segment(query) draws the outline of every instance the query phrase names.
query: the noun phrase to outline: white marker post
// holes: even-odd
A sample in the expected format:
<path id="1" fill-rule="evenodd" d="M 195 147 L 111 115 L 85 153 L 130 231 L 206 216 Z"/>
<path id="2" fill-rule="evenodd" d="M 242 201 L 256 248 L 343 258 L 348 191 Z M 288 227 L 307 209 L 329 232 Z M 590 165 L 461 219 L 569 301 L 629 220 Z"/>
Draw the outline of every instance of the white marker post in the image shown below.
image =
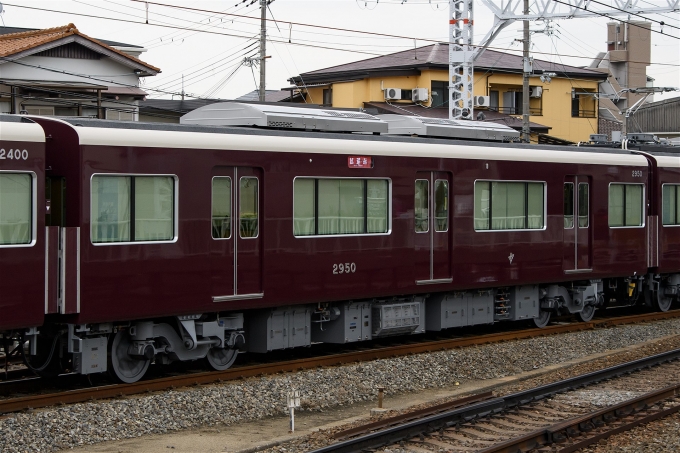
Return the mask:
<path id="1" fill-rule="evenodd" d="M 293 390 L 287 394 L 287 407 L 289 408 L 290 416 L 290 433 L 294 432 L 294 410 L 296 407 L 300 407 L 300 395 L 299 391 Z"/>

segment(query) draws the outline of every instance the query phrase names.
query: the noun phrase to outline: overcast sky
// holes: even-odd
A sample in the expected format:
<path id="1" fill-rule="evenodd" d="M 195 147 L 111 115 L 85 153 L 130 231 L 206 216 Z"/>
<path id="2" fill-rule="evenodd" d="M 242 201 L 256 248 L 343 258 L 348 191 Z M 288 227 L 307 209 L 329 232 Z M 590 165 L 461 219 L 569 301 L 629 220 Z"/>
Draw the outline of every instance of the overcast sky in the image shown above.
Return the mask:
<path id="1" fill-rule="evenodd" d="M 182 91 L 181 77 L 184 73 L 184 91 L 193 95 L 230 99 L 254 90 L 259 79 L 259 70 L 241 65 L 245 56 L 256 56 L 259 36 L 259 0 L 158 0 L 158 3 L 249 16 L 255 19 L 148 4 L 148 22 L 144 3 L 127 0 L 58 0 L 42 1 L 0 0 L 4 6 L 2 21 L 7 27 L 48 28 L 74 23 L 81 32 L 93 37 L 142 46 L 148 49 L 139 58 L 163 70 L 158 76 L 146 78 L 142 86 L 154 97 L 171 98 L 171 93 Z M 279 89 L 289 85 L 288 79 L 301 73 L 425 45 L 448 40 L 448 2 L 443 0 L 324 0 L 275 0 L 266 15 L 277 23 L 268 22 L 267 31 L 270 41 L 267 46 L 267 89 Z M 532 37 L 534 58 L 577 66 L 587 65 L 597 52 L 606 50 L 606 18 L 556 20 L 553 34 L 535 33 Z M 680 40 L 667 35 L 680 36 L 680 13 L 668 13 L 663 15 L 649 15 L 653 20 L 665 22 L 664 35 L 652 32 L 652 63 L 647 73 L 656 79 L 655 85 L 680 87 Z M 496 50 L 521 52 L 521 45 L 514 40 L 521 37 L 521 22 L 507 28 L 490 46 Z M 475 43 L 479 43 L 493 24 L 493 14 L 478 0 L 475 4 Z M 345 29 L 333 30 L 297 25 L 289 22 Z M 643 4 L 664 5 L 666 0 L 642 0 Z M 545 23 L 532 23 L 531 30 L 545 30 Z M 660 32 L 660 25 L 654 22 L 652 29 Z M 374 34 L 353 33 L 345 30 L 356 30 Z M 377 34 L 398 35 L 402 38 L 382 36 Z M 677 92 L 665 97 L 679 96 Z"/>

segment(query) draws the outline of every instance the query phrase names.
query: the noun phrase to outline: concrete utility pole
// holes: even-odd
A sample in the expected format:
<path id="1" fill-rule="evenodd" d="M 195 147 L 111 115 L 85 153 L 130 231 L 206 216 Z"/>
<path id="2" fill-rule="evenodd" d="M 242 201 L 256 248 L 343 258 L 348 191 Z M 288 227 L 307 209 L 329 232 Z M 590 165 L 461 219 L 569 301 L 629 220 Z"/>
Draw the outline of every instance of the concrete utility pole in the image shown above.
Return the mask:
<path id="1" fill-rule="evenodd" d="M 260 49 L 260 76 L 259 97 L 259 101 L 264 102 L 265 100 L 265 93 L 266 65 L 265 61 L 266 49 L 266 16 L 267 0 L 260 0 L 261 14 L 261 26 Z"/>
<path id="2" fill-rule="evenodd" d="M 522 140 L 526 143 L 530 143 L 530 96 L 530 90 L 529 79 L 531 71 L 531 63 L 529 54 L 530 48 L 530 39 L 529 20 L 523 20 L 523 93 L 522 100 L 523 104 L 522 113 L 523 122 L 522 127 Z M 529 0 L 524 0 L 524 14 L 529 15 Z"/>

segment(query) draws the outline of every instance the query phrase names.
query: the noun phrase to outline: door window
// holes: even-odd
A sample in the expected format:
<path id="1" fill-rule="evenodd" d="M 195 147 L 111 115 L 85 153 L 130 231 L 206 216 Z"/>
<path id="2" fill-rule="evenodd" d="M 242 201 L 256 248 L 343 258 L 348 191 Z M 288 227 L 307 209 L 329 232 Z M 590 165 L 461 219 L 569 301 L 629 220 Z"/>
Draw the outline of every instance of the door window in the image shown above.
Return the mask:
<path id="1" fill-rule="evenodd" d="M 448 184 L 448 180 L 435 180 L 435 231 L 440 232 L 448 231 L 448 217 L 449 205 Z"/>
<path id="2" fill-rule="evenodd" d="M 564 184 L 563 198 L 564 208 L 564 228 L 570 229 L 574 227 L 574 184 L 570 182 Z"/>
<path id="3" fill-rule="evenodd" d="M 214 177 L 212 183 L 212 237 L 215 239 L 227 239 L 231 237 L 231 197 L 232 193 L 231 182 L 231 178 L 227 177 Z"/>
<path id="4" fill-rule="evenodd" d="M 429 231 L 429 180 L 416 180 L 415 185 L 415 231 L 420 233 Z"/>
<path id="5" fill-rule="evenodd" d="M 589 185 L 586 183 L 579 183 L 578 188 L 578 206 L 579 216 L 578 220 L 580 228 L 585 228 L 589 226 Z"/>
<path id="6" fill-rule="evenodd" d="M 239 198 L 239 212 L 240 238 L 256 238 L 258 235 L 258 210 L 259 199 L 258 190 L 259 182 L 256 177 L 243 177 L 240 179 Z"/>

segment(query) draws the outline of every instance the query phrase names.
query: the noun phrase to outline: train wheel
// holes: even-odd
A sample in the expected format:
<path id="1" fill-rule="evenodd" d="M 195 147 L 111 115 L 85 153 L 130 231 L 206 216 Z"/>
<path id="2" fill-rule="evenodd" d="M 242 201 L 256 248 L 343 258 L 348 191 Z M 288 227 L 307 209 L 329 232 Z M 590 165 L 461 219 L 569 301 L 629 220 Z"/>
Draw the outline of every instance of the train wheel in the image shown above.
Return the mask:
<path id="1" fill-rule="evenodd" d="M 551 312 L 546 310 L 540 310 L 539 315 L 538 317 L 532 319 L 536 327 L 541 328 L 545 327 L 549 323 L 551 316 Z"/>
<path id="2" fill-rule="evenodd" d="M 673 302 L 673 298 L 661 294 L 660 295 L 661 291 L 655 291 L 652 295 L 652 307 L 655 311 L 664 312 L 669 310 Z"/>
<path id="3" fill-rule="evenodd" d="M 593 319 L 596 308 L 595 306 L 591 305 L 585 305 L 582 311 L 577 314 L 578 318 L 580 321 L 587 322 L 591 321 Z"/>
<path id="4" fill-rule="evenodd" d="M 125 383 L 132 383 L 136 382 L 142 378 L 146 372 L 150 363 L 150 359 L 140 359 L 131 357 L 128 353 L 128 349 L 131 343 L 129 336 L 126 330 L 122 329 L 109 338 L 109 373 L 116 379 Z"/>
<path id="5" fill-rule="evenodd" d="M 206 355 L 206 359 L 209 365 L 214 369 L 220 371 L 230 368 L 235 361 L 238 354 L 238 350 L 234 349 L 224 348 L 211 348 Z"/>

